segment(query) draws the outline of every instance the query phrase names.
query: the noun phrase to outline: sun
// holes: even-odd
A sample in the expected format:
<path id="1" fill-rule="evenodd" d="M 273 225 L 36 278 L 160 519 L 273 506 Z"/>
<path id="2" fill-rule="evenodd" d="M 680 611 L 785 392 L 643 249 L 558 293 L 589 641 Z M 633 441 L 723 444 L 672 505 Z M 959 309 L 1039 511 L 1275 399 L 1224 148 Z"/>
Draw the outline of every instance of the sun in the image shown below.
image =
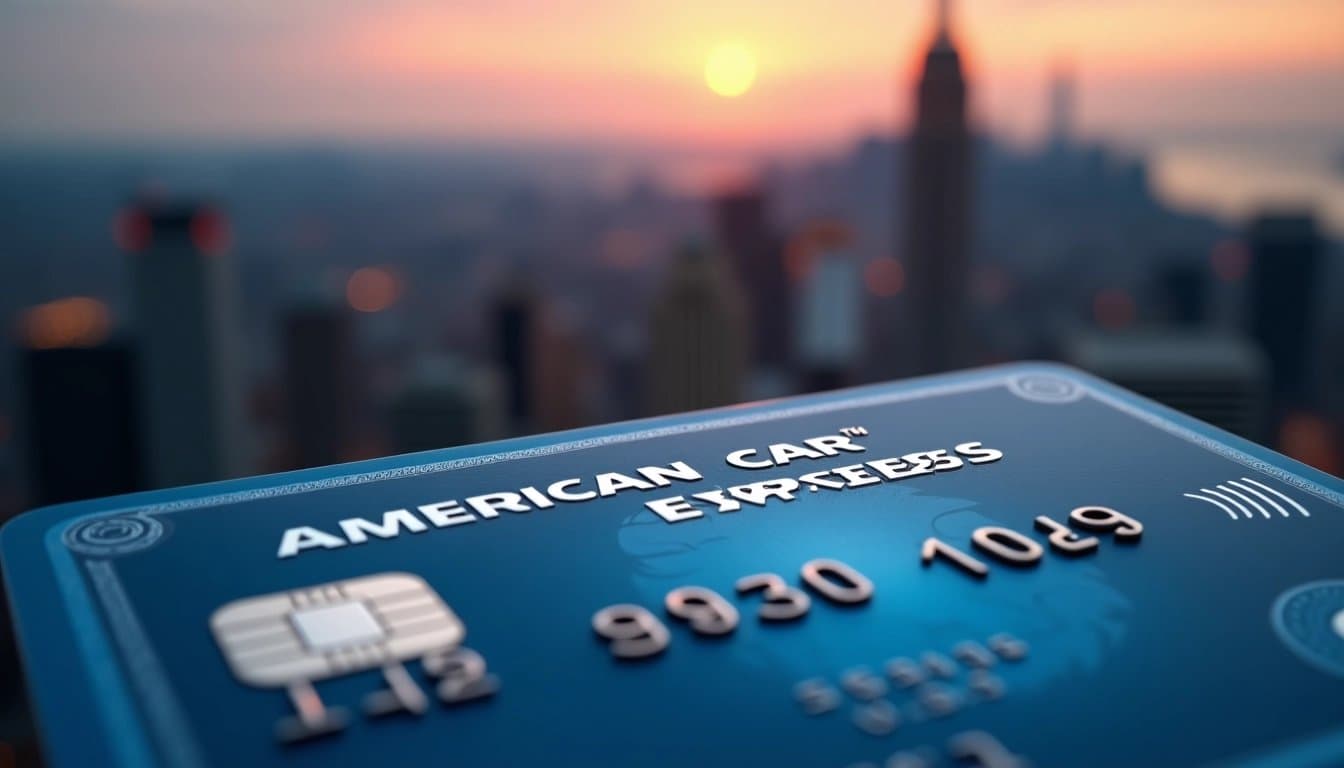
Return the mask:
<path id="1" fill-rule="evenodd" d="M 706 84 L 714 93 L 727 98 L 737 97 L 748 91 L 755 81 L 757 70 L 756 60 L 750 52 L 742 46 L 733 44 L 725 44 L 714 49 L 707 58 L 704 70 Z"/>

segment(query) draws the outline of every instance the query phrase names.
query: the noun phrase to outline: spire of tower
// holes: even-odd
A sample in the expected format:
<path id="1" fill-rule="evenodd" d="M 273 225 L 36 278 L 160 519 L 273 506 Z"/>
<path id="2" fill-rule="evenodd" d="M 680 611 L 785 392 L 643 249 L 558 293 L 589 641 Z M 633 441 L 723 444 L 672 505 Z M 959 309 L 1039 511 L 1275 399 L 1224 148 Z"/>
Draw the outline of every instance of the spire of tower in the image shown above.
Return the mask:
<path id="1" fill-rule="evenodd" d="M 951 47 L 951 0 L 935 0 L 935 46 L 946 47 Z"/>
<path id="2" fill-rule="evenodd" d="M 927 373 L 959 367 L 969 360 L 970 334 L 965 315 L 974 192 L 972 158 L 973 146 L 967 112 L 967 84 L 951 31 L 951 0 L 936 0 L 934 36 L 915 90 L 915 116 L 903 170 L 906 186 L 903 238 L 905 242 L 903 263 L 907 278 L 907 326 L 914 341 L 906 370 L 911 373 Z"/>
<path id="3" fill-rule="evenodd" d="M 1061 58 L 1054 63 L 1051 74 L 1049 92 L 1048 141 L 1055 146 L 1063 146 L 1069 143 L 1072 137 L 1076 96 L 1075 91 L 1075 76 L 1072 61 L 1066 58 Z"/>

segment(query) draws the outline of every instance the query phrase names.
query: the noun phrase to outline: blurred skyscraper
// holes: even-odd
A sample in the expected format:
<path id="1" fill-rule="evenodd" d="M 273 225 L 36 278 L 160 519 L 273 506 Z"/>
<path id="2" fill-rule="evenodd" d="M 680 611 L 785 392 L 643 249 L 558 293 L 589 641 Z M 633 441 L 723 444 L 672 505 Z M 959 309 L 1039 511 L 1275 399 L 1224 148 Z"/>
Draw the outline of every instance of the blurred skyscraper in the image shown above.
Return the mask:
<path id="1" fill-rule="evenodd" d="M 133 354 L 125 344 L 111 343 L 89 348 L 24 349 L 21 353 L 28 469 L 32 504 L 43 505 L 132 492 L 143 488 L 141 424 L 138 415 Z"/>
<path id="2" fill-rule="evenodd" d="M 355 356 L 353 325 L 350 313 L 341 305 L 314 304 L 293 309 L 284 316 L 282 332 L 287 457 L 294 468 L 332 464 L 347 459 L 353 443 L 360 393 L 356 373 L 359 369 Z"/>
<path id="3" fill-rule="evenodd" d="M 1158 291 L 1165 321 L 1172 326 L 1190 328 L 1206 324 L 1208 311 L 1209 277 L 1206 269 L 1200 264 L 1169 264 L 1160 268 L 1157 275 Z"/>
<path id="4" fill-rule="evenodd" d="M 487 372 L 456 358 L 440 357 L 420 361 L 412 372 L 408 382 L 395 396 L 389 406 L 388 423 L 394 453 L 418 452 L 500 438 L 504 410 L 498 396 L 498 382 Z"/>
<path id="5" fill-rule="evenodd" d="M 686 246 L 673 258 L 652 310 L 647 373 L 645 379 L 650 413 L 657 414 L 684 411 L 736 403 L 742 396 L 747 365 L 745 353 L 748 335 L 741 291 L 714 251 L 700 246 Z"/>
<path id="6" fill-rule="evenodd" d="M 232 476 L 240 471 L 242 408 L 232 345 L 237 342 L 231 261 L 226 257 L 228 239 L 227 222 L 218 210 L 203 204 L 144 201 L 124 212 L 118 223 L 118 238 L 129 256 L 142 415 L 146 424 L 148 482 L 153 488 L 204 482 Z"/>
<path id="7" fill-rule="evenodd" d="M 790 271 L 799 282 L 795 354 L 803 391 L 821 391 L 839 388 L 852 384 L 860 366 L 864 335 L 863 318 L 864 301 L 859 264 L 848 248 L 853 237 L 847 228 L 830 222 L 822 222 L 807 228 L 792 240 L 789 252 Z"/>
<path id="8" fill-rule="evenodd" d="M 968 361 L 967 281 L 973 198 L 972 143 L 967 114 L 967 85 L 963 75 L 960 58 L 950 33 L 950 0 L 938 0 L 934 39 L 925 57 L 923 71 L 917 87 L 914 125 L 910 138 L 906 168 L 905 242 L 907 329 L 913 348 L 910 372 L 929 373 L 959 367 Z"/>
<path id="9" fill-rule="evenodd" d="M 731 262 L 737 283 L 745 294 L 751 328 L 748 353 L 756 365 L 778 372 L 788 367 L 792 352 L 792 295 L 779 238 L 769 222 L 768 202 L 764 193 L 758 186 L 720 194 L 714 201 L 714 220 L 718 242 Z"/>
<path id="10" fill-rule="evenodd" d="M 1312 361 L 1319 348 L 1321 335 L 1316 321 L 1316 298 L 1321 242 L 1314 217 L 1309 213 L 1264 213 L 1253 220 L 1248 233 L 1252 263 L 1248 284 L 1250 333 L 1258 341 L 1271 363 L 1273 374 L 1271 385 L 1275 410 L 1291 404 L 1298 408 L 1312 406 L 1320 394 L 1312 383 Z"/>
<path id="11" fill-rule="evenodd" d="M 540 305 L 540 299 L 523 277 L 515 277 L 496 299 L 491 309 L 491 332 L 493 339 L 495 361 L 504 376 L 507 429 L 514 434 L 523 434 L 532 430 L 533 412 L 532 386 L 535 378 L 535 364 Z"/>
<path id="12" fill-rule="evenodd" d="M 1052 149 L 1063 149 L 1073 142 L 1073 128 L 1076 97 L 1075 77 L 1071 62 L 1061 61 L 1056 63 L 1051 75 L 1049 95 L 1049 112 L 1048 143 Z"/>
<path id="13" fill-rule="evenodd" d="M 532 432 L 545 432 L 576 428 L 588 422 L 588 410 L 585 398 L 589 360 L 583 343 L 576 310 L 557 302 L 550 302 L 543 310 L 533 352 L 532 369 L 534 373 L 529 391 L 533 416 Z"/>
<path id="14" fill-rule="evenodd" d="M 1244 339 L 1197 331 L 1157 330 L 1088 335 L 1074 339 L 1065 352 L 1065 361 L 1182 412 L 1249 439 L 1262 441 L 1267 437 L 1268 370 L 1263 357 L 1253 344 Z"/>

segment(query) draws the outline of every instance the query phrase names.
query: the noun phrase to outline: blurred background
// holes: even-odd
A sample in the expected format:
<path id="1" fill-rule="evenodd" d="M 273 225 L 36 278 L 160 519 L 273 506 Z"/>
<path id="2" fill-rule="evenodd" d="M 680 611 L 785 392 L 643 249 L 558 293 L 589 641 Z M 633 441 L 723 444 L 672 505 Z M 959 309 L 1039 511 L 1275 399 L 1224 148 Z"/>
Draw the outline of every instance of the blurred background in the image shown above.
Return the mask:
<path id="1" fill-rule="evenodd" d="M 1344 1 L 1320 0 L 974 0 L 966 2 L 713 2 L 321 0 L 205 2 L 161 0 L 19 0 L 0 7 L 0 521 L 39 504 L 346 461 L 1026 358 L 1064 360 L 1337 475 L 1344 462 L 1344 279 Z M 39 760 L 7 626 L 0 626 L 0 764 Z"/>

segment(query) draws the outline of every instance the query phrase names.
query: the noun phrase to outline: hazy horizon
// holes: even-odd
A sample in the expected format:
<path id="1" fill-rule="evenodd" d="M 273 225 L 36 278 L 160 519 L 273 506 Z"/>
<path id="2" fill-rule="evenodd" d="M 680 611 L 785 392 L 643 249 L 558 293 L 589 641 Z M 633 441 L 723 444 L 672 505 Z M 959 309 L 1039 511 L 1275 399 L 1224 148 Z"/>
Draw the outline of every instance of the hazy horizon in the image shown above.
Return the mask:
<path id="1" fill-rule="evenodd" d="M 721 4 L 700 0 L 660 8 L 600 0 L 437 3 L 401 0 L 369 5 L 343 0 L 301 0 L 280 4 L 245 0 L 220 6 L 193 0 L 64 1 L 10 3 L 0 14 L 0 149 L 363 147 L 511 153 L 569 153 L 658 166 L 674 185 L 695 188 L 720 175 L 741 173 L 768 159 L 835 155 L 864 136 L 905 131 L 915 68 L 929 39 L 933 2 L 854 3 L 839 10 L 814 2 Z M 1019 149 L 1039 146 L 1047 136 L 1050 84 L 1060 71 L 1072 82 L 1071 132 L 1077 137 L 1150 158 L 1155 183 L 1165 199 L 1232 218 L 1260 205 L 1307 205 L 1319 210 L 1331 231 L 1344 237 L 1344 33 L 1344 1 L 1179 0 L 981 0 L 954 4 L 953 31 L 969 72 L 972 120 L 978 130 Z M 706 58 L 724 44 L 740 47 L 752 58 L 753 78 L 747 91 L 728 99 L 705 86 Z"/>

